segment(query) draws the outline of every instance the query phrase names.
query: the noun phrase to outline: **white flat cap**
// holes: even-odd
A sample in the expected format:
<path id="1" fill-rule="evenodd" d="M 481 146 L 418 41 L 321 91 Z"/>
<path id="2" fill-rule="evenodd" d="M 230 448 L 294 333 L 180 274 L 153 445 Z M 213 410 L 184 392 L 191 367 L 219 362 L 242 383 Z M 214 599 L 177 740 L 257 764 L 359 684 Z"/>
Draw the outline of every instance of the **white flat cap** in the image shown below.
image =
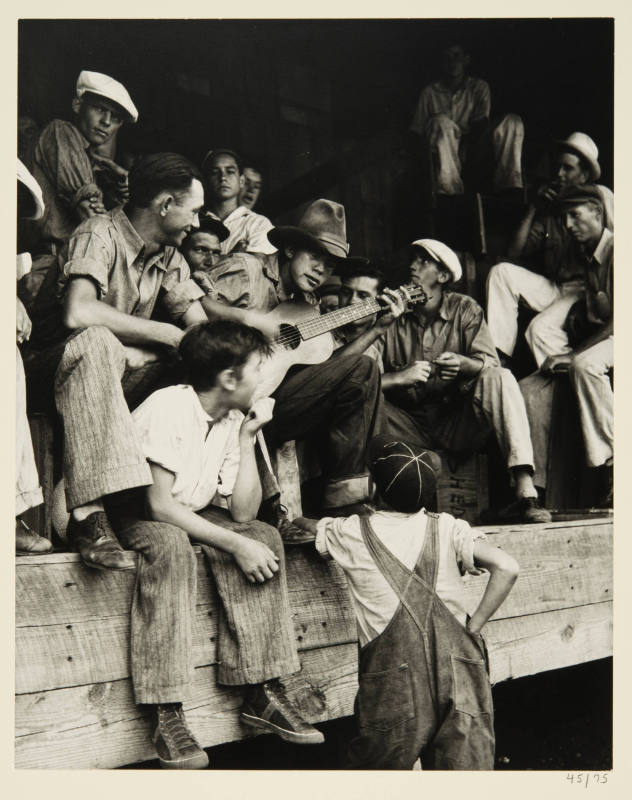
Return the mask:
<path id="1" fill-rule="evenodd" d="M 83 70 L 79 75 L 76 87 L 76 95 L 80 98 L 87 92 L 107 98 L 121 106 L 129 115 L 133 123 L 137 122 L 139 116 L 138 111 L 125 87 L 119 82 L 109 76 L 101 73 L 88 71 Z"/>
<path id="2" fill-rule="evenodd" d="M 430 256 L 435 260 L 439 262 L 451 273 L 453 282 L 457 282 L 462 276 L 462 270 L 460 262 L 455 252 L 445 244 L 437 240 L 431 239 L 421 239 L 413 242 L 412 246 L 420 247 L 427 251 Z"/>

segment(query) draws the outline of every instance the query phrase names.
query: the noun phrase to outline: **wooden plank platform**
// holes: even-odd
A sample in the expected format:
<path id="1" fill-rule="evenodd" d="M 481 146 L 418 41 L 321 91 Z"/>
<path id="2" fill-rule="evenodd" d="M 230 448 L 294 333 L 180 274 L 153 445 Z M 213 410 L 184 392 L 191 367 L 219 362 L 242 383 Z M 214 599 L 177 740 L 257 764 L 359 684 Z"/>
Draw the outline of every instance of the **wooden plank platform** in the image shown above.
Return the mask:
<path id="1" fill-rule="evenodd" d="M 135 554 L 129 553 L 130 571 L 105 573 L 86 570 L 72 553 L 18 558 L 16 562 L 16 650 L 15 763 L 17 768 L 110 768 L 155 757 L 144 712 L 134 704 L 129 671 L 129 613 L 135 576 Z M 519 561 L 522 571 L 513 592 L 484 630 L 489 648 L 493 683 L 609 656 L 612 652 L 612 519 L 597 519 L 528 526 L 485 528 L 491 542 L 510 552 Z M 349 594 L 341 570 L 309 551 L 294 548 L 287 553 L 288 586 L 302 671 L 287 682 L 290 693 L 311 721 L 318 722 L 351 714 L 357 685 L 357 639 Z M 205 747 L 242 738 L 247 734 L 239 725 L 240 691 L 215 685 L 216 593 L 201 552 L 198 556 L 198 596 L 194 638 L 195 679 L 185 707 L 193 731 Z M 463 581 L 463 600 L 473 609 L 486 585 L 486 575 Z"/>

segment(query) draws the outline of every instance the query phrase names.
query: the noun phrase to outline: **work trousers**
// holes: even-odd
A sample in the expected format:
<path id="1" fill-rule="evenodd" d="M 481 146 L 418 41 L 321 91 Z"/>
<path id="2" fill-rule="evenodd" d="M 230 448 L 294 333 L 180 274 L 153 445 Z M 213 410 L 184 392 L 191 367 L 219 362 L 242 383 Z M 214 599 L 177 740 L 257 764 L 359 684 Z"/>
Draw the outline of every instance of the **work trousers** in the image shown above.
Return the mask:
<path id="1" fill-rule="evenodd" d="M 26 407 L 26 384 L 23 363 L 19 348 L 16 347 L 16 503 L 15 512 L 16 516 L 43 502 L 43 496 L 35 461 Z"/>
<path id="2" fill-rule="evenodd" d="M 488 366 L 481 370 L 472 389 L 464 395 L 454 397 L 445 402 L 426 403 L 422 401 L 418 407 L 405 410 L 388 402 L 386 409 L 389 433 L 405 441 L 407 436 L 423 447 L 454 452 L 476 450 L 483 446 L 490 432 L 494 432 L 508 468 L 520 466 L 533 467 L 533 453 L 525 404 L 517 382 L 509 370 L 500 367 Z"/>
<path id="3" fill-rule="evenodd" d="M 366 447 L 381 423 L 382 407 L 379 371 L 375 361 L 366 355 L 333 357 L 321 364 L 299 368 L 288 375 L 275 393 L 274 419 L 265 427 L 266 437 L 275 444 L 294 439 L 302 439 L 314 432 L 320 433 L 324 449 L 323 469 L 327 480 L 323 500 L 324 507 L 332 508 L 363 501 L 369 498 L 369 478 L 366 461 Z"/>
<path id="4" fill-rule="evenodd" d="M 525 336 L 539 368 L 547 356 L 569 352 L 568 338 L 562 327 L 572 305 L 582 296 L 584 289 L 582 281 L 574 281 L 559 285 L 545 277 L 522 267 L 502 261 L 491 268 L 487 281 L 487 315 L 488 325 L 494 346 L 508 356 L 512 355 L 516 344 L 518 329 L 518 305 L 521 300 L 538 313 L 528 326 Z"/>
<path id="5" fill-rule="evenodd" d="M 613 366 L 613 337 L 611 336 L 572 358 L 569 378 L 576 394 L 586 455 L 586 462 L 589 467 L 599 467 L 611 462 L 614 443 L 613 392 L 608 372 Z M 520 388 L 523 394 L 531 431 L 535 465 L 534 484 L 546 488 L 549 443 L 555 378 L 537 372 L 520 381 Z"/>
<path id="6" fill-rule="evenodd" d="M 124 547 L 139 553 L 135 591 L 131 612 L 131 669 L 136 703 L 141 704 L 181 702 L 189 696 L 194 664 L 193 631 L 197 597 L 196 558 L 188 536 L 183 530 L 171 524 L 141 520 L 113 521 L 117 536 Z M 232 556 L 216 548 L 202 546 L 218 593 L 217 632 L 217 681 L 229 685 L 252 684 L 291 674 L 300 669 L 287 591 L 283 545 L 277 530 L 261 522 L 234 523 L 225 510 L 209 507 L 199 514 L 206 519 L 249 538 L 265 543 L 279 558 L 279 572 L 263 584 L 250 584 Z"/>
<path id="7" fill-rule="evenodd" d="M 408 569 L 386 548 L 372 530 L 369 518 L 361 518 L 363 538 L 378 568 L 401 602 L 385 630 L 361 649 L 359 663 L 359 688 L 355 706 L 357 735 L 349 744 L 346 767 L 358 769 L 412 769 L 419 755 L 424 769 L 453 770 L 492 770 L 494 762 L 493 704 L 489 679 L 487 650 L 482 636 L 468 632 L 441 601 L 435 590 L 439 558 L 438 515 L 429 515 L 424 543 L 414 570 Z"/>
<path id="8" fill-rule="evenodd" d="M 524 136 L 524 127 L 521 118 L 514 114 L 507 114 L 494 124 L 490 123 L 477 142 L 473 142 L 468 153 L 468 159 L 476 162 L 474 169 L 478 173 L 486 166 L 491 169 L 493 190 L 499 190 L 522 187 L 521 153 Z M 461 150 L 462 129 L 447 115 L 439 114 L 429 118 L 426 127 L 426 138 L 432 154 L 435 167 L 434 179 L 436 191 L 443 194 L 452 195 L 463 194 L 464 188 L 462 177 Z M 482 163 L 487 160 L 492 161 L 488 166 Z"/>

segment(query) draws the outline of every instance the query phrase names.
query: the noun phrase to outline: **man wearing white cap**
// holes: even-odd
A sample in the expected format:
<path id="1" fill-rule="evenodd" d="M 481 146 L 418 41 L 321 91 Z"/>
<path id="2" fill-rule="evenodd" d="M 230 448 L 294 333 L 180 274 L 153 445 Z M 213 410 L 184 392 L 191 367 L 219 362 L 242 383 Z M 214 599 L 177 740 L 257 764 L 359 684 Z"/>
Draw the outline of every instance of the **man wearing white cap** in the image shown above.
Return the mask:
<path id="1" fill-rule="evenodd" d="M 127 171 L 101 153 L 113 154 L 113 141 L 125 121 L 135 123 L 138 119 L 138 112 L 126 88 L 113 78 L 98 72 L 82 71 L 78 78 L 72 108 L 75 117 L 73 123 L 55 118 L 41 132 L 34 154 L 34 176 L 42 188 L 47 211 L 41 221 L 41 234 L 45 251 L 66 241 L 76 226 L 85 219 L 123 202 L 127 195 Z M 97 179 L 99 171 L 107 175 L 109 183 L 117 189 L 112 197 L 105 200 Z"/>
<path id="2" fill-rule="evenodd" d="M 571 236 L 552 206 L 559 193 L 567 188 L 596 182 L 601 175 L 597 146 L 586 133 L 574 132 L 565 139 L 555 143 L 557 151 L 553 181 L 539 188 L 536 199 L 528 208 L 508 248 L 508 255 L 513 263 L 503 262 L 494 266 L 489 273 L 487 285 L 487 318 L 492 339 L 502 358 L 512 356 L 518 335 L 518 305 L 521 300 L 538 313 L 527 329 L 525 336 L 539 368 L 548 356 L 560 352 L 559 331 L 570 308 L 584 292 L 584 265 L 579 258 Z M 606 227 L 613 231 L 613 192 L 605 186 L 598 186 L 604 208 Z"/>
<path id="3" fill-rule="evenodd" d="M 471 297 L 448 290 L 451 284 L 461 279 L 462 269 L 456 254 L 444 244 L 432 239 L 419 239 L 411 245 L 410 281 L 424 290 L 428 302 L 416 306 L 395 321 L 385 332 L 383 356 L 384 372 L 382 383 L 386 398 L 396 407 L 387 407 L 390 433 L 401 438 L 413 431 L 416 439 L 428 448 L 459 452 L 480 448 L 492 430 L 495 434 L 515 486 L 516 501 L 494 516 L 498 522 L 550 522 L 550 513 L 540 506 L 533 480 L 533 454 L 525 405 L 517 383 L 511 372 L 500 367 L 481 307 Z"/>

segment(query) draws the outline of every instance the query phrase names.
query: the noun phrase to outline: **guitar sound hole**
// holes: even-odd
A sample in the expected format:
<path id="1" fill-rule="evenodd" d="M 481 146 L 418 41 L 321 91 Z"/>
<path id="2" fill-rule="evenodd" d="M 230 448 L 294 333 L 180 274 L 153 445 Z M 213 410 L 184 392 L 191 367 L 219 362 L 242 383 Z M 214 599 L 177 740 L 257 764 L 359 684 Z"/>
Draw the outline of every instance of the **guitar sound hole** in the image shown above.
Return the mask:
<path id="1" fill-rule="evenodd" d="M 288 324 L 280 324 L 280 330 L 279 341 L 286 349 L 291 350 L 296 349 L 299 345 L 301 341 L 300 333 L 296 327 Z"/>

